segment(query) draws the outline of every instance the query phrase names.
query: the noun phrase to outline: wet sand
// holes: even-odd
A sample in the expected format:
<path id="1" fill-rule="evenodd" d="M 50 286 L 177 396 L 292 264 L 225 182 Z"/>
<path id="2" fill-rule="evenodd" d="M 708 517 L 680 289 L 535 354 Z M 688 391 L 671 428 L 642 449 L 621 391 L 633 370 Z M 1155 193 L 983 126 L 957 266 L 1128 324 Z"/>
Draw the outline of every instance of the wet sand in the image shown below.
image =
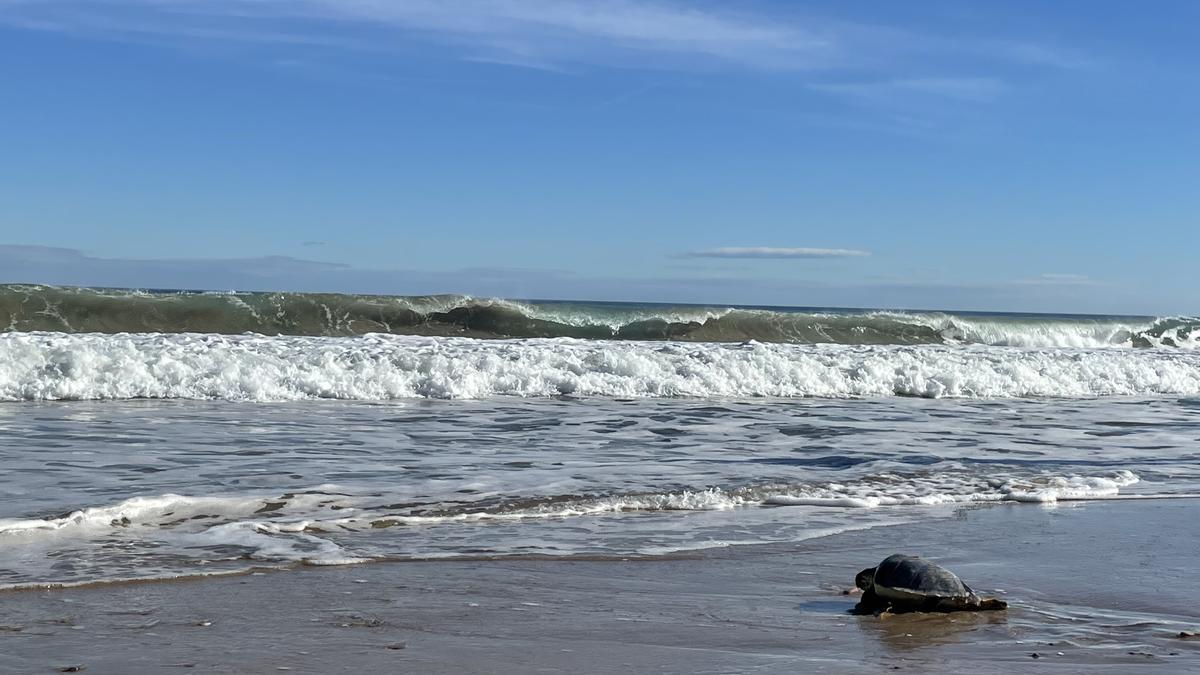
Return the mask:
<path id="1" fill-rule="evenodd" d="M 1200 638 L 1179 638 L 1180 631 L 1200 631 L 1200 584 L 1195 583 L 1199 500 L 1087 502 L 1049 507 L 1017 503 L 967 508 L 944 507 L 951 518 L 843 534 L 787 545 L 742 546 L 653 560 L 520 560 L 407 562 L 293 570 L 222 578 L 0 594 L 0 672 L 35 673 L 80 666 L 88 673 L 199 672 L 248 673 L 306 672 L 521 673 L 554 672 L 637 673 L 821 672 L 1090 672 L 1103 673 L 1200 671 Z M 855 599 L 842 594 L 857 571 L 894 552 L 914 553 L 943 562 L 980 591 L 997 590 L 1012 606 L 1004 612 L 876 618 L 847 615 Z"/>

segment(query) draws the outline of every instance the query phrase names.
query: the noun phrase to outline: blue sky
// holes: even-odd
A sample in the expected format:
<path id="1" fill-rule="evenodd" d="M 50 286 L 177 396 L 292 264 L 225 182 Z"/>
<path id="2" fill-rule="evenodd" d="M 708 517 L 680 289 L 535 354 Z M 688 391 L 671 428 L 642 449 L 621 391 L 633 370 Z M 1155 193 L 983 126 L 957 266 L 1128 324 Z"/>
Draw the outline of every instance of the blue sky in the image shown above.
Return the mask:
<path id="1" fill-rule="evenodd" d="M 1151 10 L 1128 2 L 696 2 L 645 0 L 0 0 L 0 281 L 109 285 L 411 293 L 450 292 L 544 298 L 1126 313 L 1200 313 L 1193 277 L 1200 245 L 1200 46 L 1194 38 L 1200 3 L 1159 2 Z"/>

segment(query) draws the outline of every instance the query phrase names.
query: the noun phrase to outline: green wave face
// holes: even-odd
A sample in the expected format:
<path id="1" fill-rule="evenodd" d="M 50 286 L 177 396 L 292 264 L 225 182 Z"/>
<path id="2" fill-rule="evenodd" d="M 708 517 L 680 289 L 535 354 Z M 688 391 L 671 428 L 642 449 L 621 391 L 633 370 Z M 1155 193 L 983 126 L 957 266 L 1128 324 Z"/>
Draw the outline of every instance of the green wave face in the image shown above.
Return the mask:
<path id="1" fill-rule="evenodd" d="M 190 333 L 345 336 L 373 333 L 490 338 L 553 338 L 727 342 L 754 341 L 802 344 L 830 343 L 859 345 L 912 344 L 980 344 L 1025 347 L 1149 347 L 1194 348 L 1200 345 L 1200 318 L 1096 317 L 1040 315 L 975 315 L 932 312 L 772 309 L 677 305 L 513 301 L 455 295 L 421 296 L 383 296 L 318 293 L 256 293 L 124 290 L 0 284 L 0 326 L 5 332 L 130 333 Z"/>

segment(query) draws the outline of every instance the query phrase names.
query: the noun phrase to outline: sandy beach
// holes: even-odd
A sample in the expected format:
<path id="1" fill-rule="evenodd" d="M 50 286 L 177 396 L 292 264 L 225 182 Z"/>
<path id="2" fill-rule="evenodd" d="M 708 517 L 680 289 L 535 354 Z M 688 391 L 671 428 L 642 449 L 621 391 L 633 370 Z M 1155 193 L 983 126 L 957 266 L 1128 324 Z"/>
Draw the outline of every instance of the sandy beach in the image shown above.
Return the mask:
<path id="1" fill-rule="evenodd" d="M 0 670 L 17 673 L 49 672 L 81 666 L 91 673 L 191 672 L 654 673 L 795 672 L 1071 672 L 1187 671 L 1200 668 L 1200 641 L 1179 636 L 1200 628 L 1200 593 L 1194 583 L 1195 499 L 1106 501 L 1043 506 L 1020 504 L 954 508 L 954 518 L 849 532 L 789 545 L 737 546 L 657 559 L 511 559 L 390 563 L 297 569 L 219 578 L 7 593 L 0 597 Z M 878 618 L 847 615 L 855 598 L 843 594 L 856 571 L 897 550 L 936 558 L 981 591 L 994 591 L 1012 604 L 1007 612 Z"/>

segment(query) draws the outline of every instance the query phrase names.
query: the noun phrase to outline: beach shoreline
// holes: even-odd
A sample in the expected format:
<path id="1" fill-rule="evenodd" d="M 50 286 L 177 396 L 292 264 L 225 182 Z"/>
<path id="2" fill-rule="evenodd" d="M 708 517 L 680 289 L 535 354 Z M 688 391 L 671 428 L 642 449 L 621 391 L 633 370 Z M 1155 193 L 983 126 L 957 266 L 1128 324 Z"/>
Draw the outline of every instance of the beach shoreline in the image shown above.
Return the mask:
<path id="1" fill-rule="evenodd" d="M 914 672 L 1006 672 L 1035 664 L 1043 672 L 1124 672 L 1149 664 L 1177 671 L 1200 667 L 1200 641 L 1177 637 L 1200 627 L 1200 592 L 1191 584 L 1195 499 L 1142 501 L 1101 501 L 1042 506 L 1027 503 L 945 508 L 947 517 L 828 536 L 794 543 L 724 547 L 662 558 L 604 560 L 592 558 L 431 561 L 306 568 L 175 582 L 122 584 L 0 593 L 0 671 L 47 672 L 79 665 L 96 674 L 192 670 L 210 672 L 501 672 L 875 672 L 893 669 Z M 919 554 L 947 565 L 983 593 L 995 591 L 1012 605 L 1006 612 L 877 618 L 850 616 L 852 575 L 894 551 Z"/>

